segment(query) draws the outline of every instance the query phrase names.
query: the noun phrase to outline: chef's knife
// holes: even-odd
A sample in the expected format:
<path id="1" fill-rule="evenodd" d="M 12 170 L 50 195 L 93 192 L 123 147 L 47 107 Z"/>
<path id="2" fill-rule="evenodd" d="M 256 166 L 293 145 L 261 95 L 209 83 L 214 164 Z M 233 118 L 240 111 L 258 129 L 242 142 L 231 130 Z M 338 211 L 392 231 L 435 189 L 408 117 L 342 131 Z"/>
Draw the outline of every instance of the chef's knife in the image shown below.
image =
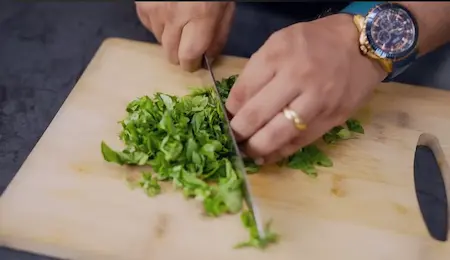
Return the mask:
<path id="1" fill-rule="evenodd" d="M 450 224 L 450 204 L 448 198 L 450 194 L 450 169 L 437 137 L 429 133 L 425 133 L 420 135 L 418 140 L 414 158 L 414 177 L 416 194 L 422 215 L 430 235 L 435 239 L 441 241 L 446 241 L 448 237 L 448 232 Z"/>
<path id="2" fill-rule="evenodd" d="M 211 65 L 205 54 L 204 56 L 204 62 L 214 84 L 213 84 L 217 100 L 219 104 L 221 111 L 224 116 L 224 125 L 228 134 L 232 140 L 233 146 L 234 151 L 236 155 L 236 159 L 234 163 L 236 170 L 242 179 L 243 180 L 244 198 L 248 208 L 253 215 L 260 239 L 265 237 L 262 219 L 261 218 L 257 207 L 254 198 L 252 197 L 250 184 L 248 180 L 243 158 L 238 147 L 237 142 L 230 126 L 230 122 L 227 115 L 227 111 L 224 105 L 221 100 L 219 91 L 217 88 L 217 82 L 211 67 Z"/>

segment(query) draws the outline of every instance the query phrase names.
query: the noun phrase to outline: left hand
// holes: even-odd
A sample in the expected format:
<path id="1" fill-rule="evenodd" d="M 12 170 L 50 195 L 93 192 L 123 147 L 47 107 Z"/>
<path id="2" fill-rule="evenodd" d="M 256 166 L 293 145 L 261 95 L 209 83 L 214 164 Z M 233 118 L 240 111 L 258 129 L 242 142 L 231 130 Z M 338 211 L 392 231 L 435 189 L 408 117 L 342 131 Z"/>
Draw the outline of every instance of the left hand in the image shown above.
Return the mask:
<path id="1" fill-rule="evenodd" d="M 244 141 L 244 154 L 256 159 L 259 164 L 275 162 L 294 153 L 299 149 L 315 141 L 332 128 L 343 123 L 367 100 L 376 85 L 380 83 L 387 75 L 378 63 L 360 54 L 358 46 L 359 34 L 349 14 L 337 14 L 313 21 L 295 24 L 274 33 L 266 42 L 250 59 L 230 93 L 226 106 L 232 115 L 231 126 L 239 141 Z M 282 111 L 286 107 L 292 109 L 308 127 L 302 131 L 298 130 L 291 121 L 286 118 Z"/>

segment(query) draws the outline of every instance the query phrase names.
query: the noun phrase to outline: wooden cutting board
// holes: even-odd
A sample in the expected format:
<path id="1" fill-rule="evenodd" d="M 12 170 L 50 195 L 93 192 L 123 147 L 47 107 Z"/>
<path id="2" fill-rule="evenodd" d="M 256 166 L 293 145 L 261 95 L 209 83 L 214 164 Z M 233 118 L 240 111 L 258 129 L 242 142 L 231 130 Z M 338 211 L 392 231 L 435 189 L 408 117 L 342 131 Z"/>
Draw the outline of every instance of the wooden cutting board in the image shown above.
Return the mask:
<path id="1" fill-rule="evenodd" d="M 274 228 L 281 236 L 281 242 L 263 252 L 253 249 L 231 249 L 235 245 L 248 237 L 237 215 L 211 219 L 202 216 L 199 202 L 185 200 L 179 192 L 172 191 L 169 185 L 159 197 L 149 198 L 139 189 L 131 190 L 124 180 L 131 169 L 104 162 L 100 152 L 100 141 L 104 140 L 113 147 L 120 148 L 121 144 L 117 137 L 120 127 L 117 123 L 125 114 L 125 105 L 134 98 L 159 91 L 174 94 L 186 94 L 188 86 L 210 85 L 209 75 L 205 70 L 194 73 L 182 72 L 180 68 L 167 63 L 159 46 L 120 39 L 108 39 L 101 47 L 50 125 L 0 199 L 0 243 L 5 246 L 63 258 L 78 259 L 116 259 L 133 260 L 186 259 L 259 259 L 313 259 L 378 260 L 382 259 L 409 260 L 450 259 L 450 244 L 433 241 L 428 234 L 420 213 L 414 190 L 413 175 L 413 157 L 418 136 L 424 131 L 433 133 L 439 138 L 446 154 L 450 156 L 450 111 L 447 104 L 450 99 L 448 92 L 398 84 L 380 85 L 371 103 L 358 114 L 366 129 L 366 135 L 326 149 L 336 165 L 332 168 L 321 168 L 317 179 L 311 178 L 300 172 L 272 167 L 265 168 L 262 174 L 250 176 L 265 219 L 274 218 Z M 240 72 L 247 60 L 233 57 L 223 57 L 214 67 L 218 77 L 224 77 Z"/>

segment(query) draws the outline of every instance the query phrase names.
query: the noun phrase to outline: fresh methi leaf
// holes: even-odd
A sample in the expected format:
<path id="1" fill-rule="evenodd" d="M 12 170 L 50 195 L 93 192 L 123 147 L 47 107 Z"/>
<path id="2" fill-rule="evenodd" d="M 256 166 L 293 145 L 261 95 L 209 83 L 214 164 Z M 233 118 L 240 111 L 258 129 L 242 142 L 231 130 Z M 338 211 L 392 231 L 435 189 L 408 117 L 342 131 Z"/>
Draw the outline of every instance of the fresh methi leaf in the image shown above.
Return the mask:
<path id="1" fill-rule="evenodd" d="M 181 190 L 186 197 L 202 201 L 206 215 L 214 217 L 229 213 L 234 214 L 243 210 L 243 181 L 233 165 L 235 158 L 231 139 L 227 134 L 224 124 L 224 114 L 220 111 L 218 101 L 214 91 L 210 88 L 193 88 L 190 94 L 180 97 L 162 93 L 155 93 L 152 97 L 142 96 L 130 102 L 126 108 L 127 115 L 120 123 L 122 127 L 119 137 L 126 146 L 122 151 L 114 151 L 105 143 L 101 141 L 101 152 L 106 161 L 121 165 L 152 166 L 153 173 L 143 171 L 139 185 L 150 197 L 156 196 L 161 192 L 160 181 L 171 181 L 176 189 Z M 329 167 L 333 165 L 332 160 L 314 145 L 309 145 L 279 163 L 280 166 L 298 169 L 311 176 L 317 176 L 317 166 Z M 240 218 L 251 236 L 248 241 L 237 245 L 237 247 L 249 247 L 264 248 L 278 240 L 279 236 L 270 230 L 270 221 L 266 226 L 266 238 L 258 238 L 255 224 L 250 211 L 243 211 Z M 351 138 L 351 132 L 365 133 L 358 120 L 350 119 L 346 123 L 347 129 L 340 125 L 332 129 L 322 137 L 327 144 Z M 237 78 L 236 74 L 217 82 L 221 101 L 225 102 Z M 245 158 L 246 170 L 250 173 L 257 173 L 260 168 L 252 159 Z"/>

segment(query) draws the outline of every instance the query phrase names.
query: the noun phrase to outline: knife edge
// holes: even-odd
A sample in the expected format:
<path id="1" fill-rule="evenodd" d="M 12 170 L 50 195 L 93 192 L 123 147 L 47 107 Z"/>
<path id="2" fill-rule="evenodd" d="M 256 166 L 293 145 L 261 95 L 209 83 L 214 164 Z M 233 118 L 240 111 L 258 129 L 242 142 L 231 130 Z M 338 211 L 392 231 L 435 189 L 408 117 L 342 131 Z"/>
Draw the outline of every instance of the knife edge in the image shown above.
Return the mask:
<path id="1" fill-rule="evenodd" d="M 265 232 L 262 220 L 259 210 L 256 205 L 252 196 L 251 190 L 251 186 L 247 177 L 245 166 L 242 155 L 240 151 L 236 140 L 231 128 L 229 119 L 227 111 L 221 99 L 219 91 L 217 85 L 217 81 L 215 77 L 210 63 L 205 54 L 204 57 L 204 63 L 208 71 L 213 82 L 213 88 L 218 102 L 224 118 L 224 122 L 225 130 L 230 137 L 233 144 L 233 149 L 236 155 L 233 163 L 235 164 L 236 170 L 241 177 L 243 182 L 244 199 L 246 203 L 248 208 L 253 216 L 257 229 L 260 238 L 265 238 Z"/>

